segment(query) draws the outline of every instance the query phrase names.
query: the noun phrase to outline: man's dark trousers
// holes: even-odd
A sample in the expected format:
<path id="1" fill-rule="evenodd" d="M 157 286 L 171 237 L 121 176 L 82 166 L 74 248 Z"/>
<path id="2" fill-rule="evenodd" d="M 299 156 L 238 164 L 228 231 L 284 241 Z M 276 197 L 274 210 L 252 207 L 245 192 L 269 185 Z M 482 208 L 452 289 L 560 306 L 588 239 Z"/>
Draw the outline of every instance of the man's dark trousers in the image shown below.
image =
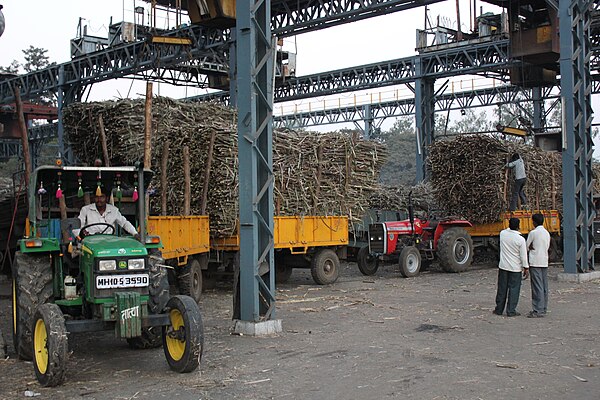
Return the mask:
<path id="1" fill-rule="evenodd" d="M 511 315 L 515 314 L 519 298 L 522 276 L 522 272 L 512 272 L 501 269 L 499 269 L 498 276 L 498 289 L 496 299 L 496 304 L 495 313 L 501 315 L 506 307 L 507 315 Z M 507 297 L 508 299 L 508 305 L 507 302 Z"/>

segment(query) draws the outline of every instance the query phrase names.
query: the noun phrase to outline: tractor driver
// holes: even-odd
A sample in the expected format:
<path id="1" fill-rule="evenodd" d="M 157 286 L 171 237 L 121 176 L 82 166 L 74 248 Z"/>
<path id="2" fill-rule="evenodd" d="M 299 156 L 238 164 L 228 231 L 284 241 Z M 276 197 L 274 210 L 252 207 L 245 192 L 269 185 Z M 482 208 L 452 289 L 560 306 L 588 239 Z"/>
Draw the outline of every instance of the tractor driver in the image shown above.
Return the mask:
<path id="1" fill-rule="evenodd" d="M 127 232 L 140 241 L 140 236 L 133 225 L 120 213 L 119 209 L 111 204 L 107 204 L 107 196 L 108 190 L 101 188 L 99 193 L 96 194 L 94 203 L 82 207 L 78 218 L 81 222 L 82 227 L 94 224 L 107 224 L 113 226 L 116 230 L 116 223 Z M 82 231 L 78 230 L 72 230 L 75 235 L 82 238 L 85 236 L 104 232 L 108 227 L 101 225 L 96 225 Z"/>

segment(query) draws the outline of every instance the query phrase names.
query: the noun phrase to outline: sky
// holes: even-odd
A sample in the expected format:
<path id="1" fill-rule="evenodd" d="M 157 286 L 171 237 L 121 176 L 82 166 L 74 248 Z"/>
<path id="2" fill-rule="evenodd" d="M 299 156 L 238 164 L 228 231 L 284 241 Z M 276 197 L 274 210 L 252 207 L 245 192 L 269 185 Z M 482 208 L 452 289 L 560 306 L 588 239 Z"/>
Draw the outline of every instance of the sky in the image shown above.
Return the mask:
<path id="1" fill-rule="evenodd" d="M 88 34 L 106 37 L 111 18 L 113 22 L 134 20 L 134 6 L 148 7 L 147 3 L 137 0 L 105 0 L 101 1 L 79 0 L 57 0 L 53 1 L 37 0 L 0 0 L 6 20 L 5 32 L 0 39 L 0 66 L 7 66 L 15 59 L 22 61 L 22 50 L 30 45 L 47 49 L 50 60 L 59 63 L 68 61 L 70 57 L 70 40 L 77 36 L 77 29 L 80 19 L 88 26 Z M 415 55 L 416 29 L 424 29 L 425 9 L 421 7 L 313 32 L 285 39 L 284 50 L 297 52 L 297 76 L 332 70 Z M 375 89 L 354 94 L 343 94 L 332 97 L 306 99 L 290 104 L 275 104 L 275 114 L 288 113 L 295 109 L 315 109 L 329 107 L 333 104 L 365 103 L 373 100 L 412 96 L 411 92 L 404 86 Z M 89 101 L 144 96 L 145 84 L 140 81 L 122 79 L 95 84 L 90 92 Z M 450 0 L 429 6 L 429 19 L 434 22 L 439 16 L 447 26 L 456 27 L 456 0 Z M 177 98 L 206 93 L 207 89 L 173 87 L 163 83 L 154 85 L 154 93 Z M 469 0 L 460 0 L 460 15 L 462 31 L 470 32 L 472 16 L 470 8 L 472 4 Z M 488 81 L 473 76 L 456 78 L 456 87 L 483 86 L 490 85 Z M 477 13 L 490 11 L 495 13 L 500 12 L 498 8 L 477 0 Z M 173 26 L 172 20 L 158 19 L 159 27 Z M 382 129 L 389 129 L 395 120 L 389 118 L 382 124 Z M 317 129 L 322 131 L 336 129 L 340 127 L 329 125 Z"/>

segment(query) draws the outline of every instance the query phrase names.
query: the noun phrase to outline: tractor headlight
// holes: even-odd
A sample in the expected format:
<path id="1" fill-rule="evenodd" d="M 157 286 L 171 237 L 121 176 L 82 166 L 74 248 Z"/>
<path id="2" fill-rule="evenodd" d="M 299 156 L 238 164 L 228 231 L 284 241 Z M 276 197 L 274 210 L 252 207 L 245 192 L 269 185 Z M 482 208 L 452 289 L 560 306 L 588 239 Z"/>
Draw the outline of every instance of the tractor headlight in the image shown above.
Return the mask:
<path id="1" fill-rule="evenodd" d="M 100 260 L 99 263 L 99 270 L 101 271 L 105 271 L 116 270 L 116 261 L 114 260 Z"/>
<path id="2" fill-rule="evenodd" d="M 144 269 L 145 267 L 145 260 L 143 259 L 129 259 L 128 262 L 128 269 L 133 270 Z"/>

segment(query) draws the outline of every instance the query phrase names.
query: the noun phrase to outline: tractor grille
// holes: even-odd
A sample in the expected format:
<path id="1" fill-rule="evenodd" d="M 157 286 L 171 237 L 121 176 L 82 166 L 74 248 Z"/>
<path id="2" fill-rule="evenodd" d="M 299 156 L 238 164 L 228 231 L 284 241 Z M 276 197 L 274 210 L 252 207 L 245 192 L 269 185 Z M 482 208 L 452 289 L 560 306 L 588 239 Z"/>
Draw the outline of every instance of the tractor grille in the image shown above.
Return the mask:
<path id="1" fill-rule="evenodd" d="M 374 224 L 369 224 L 369 240 L 370 252 L 373 253 L 385 254 L 385 244 L 386 236 L 385 232 L 384 225 L 380 223 Z"/>

